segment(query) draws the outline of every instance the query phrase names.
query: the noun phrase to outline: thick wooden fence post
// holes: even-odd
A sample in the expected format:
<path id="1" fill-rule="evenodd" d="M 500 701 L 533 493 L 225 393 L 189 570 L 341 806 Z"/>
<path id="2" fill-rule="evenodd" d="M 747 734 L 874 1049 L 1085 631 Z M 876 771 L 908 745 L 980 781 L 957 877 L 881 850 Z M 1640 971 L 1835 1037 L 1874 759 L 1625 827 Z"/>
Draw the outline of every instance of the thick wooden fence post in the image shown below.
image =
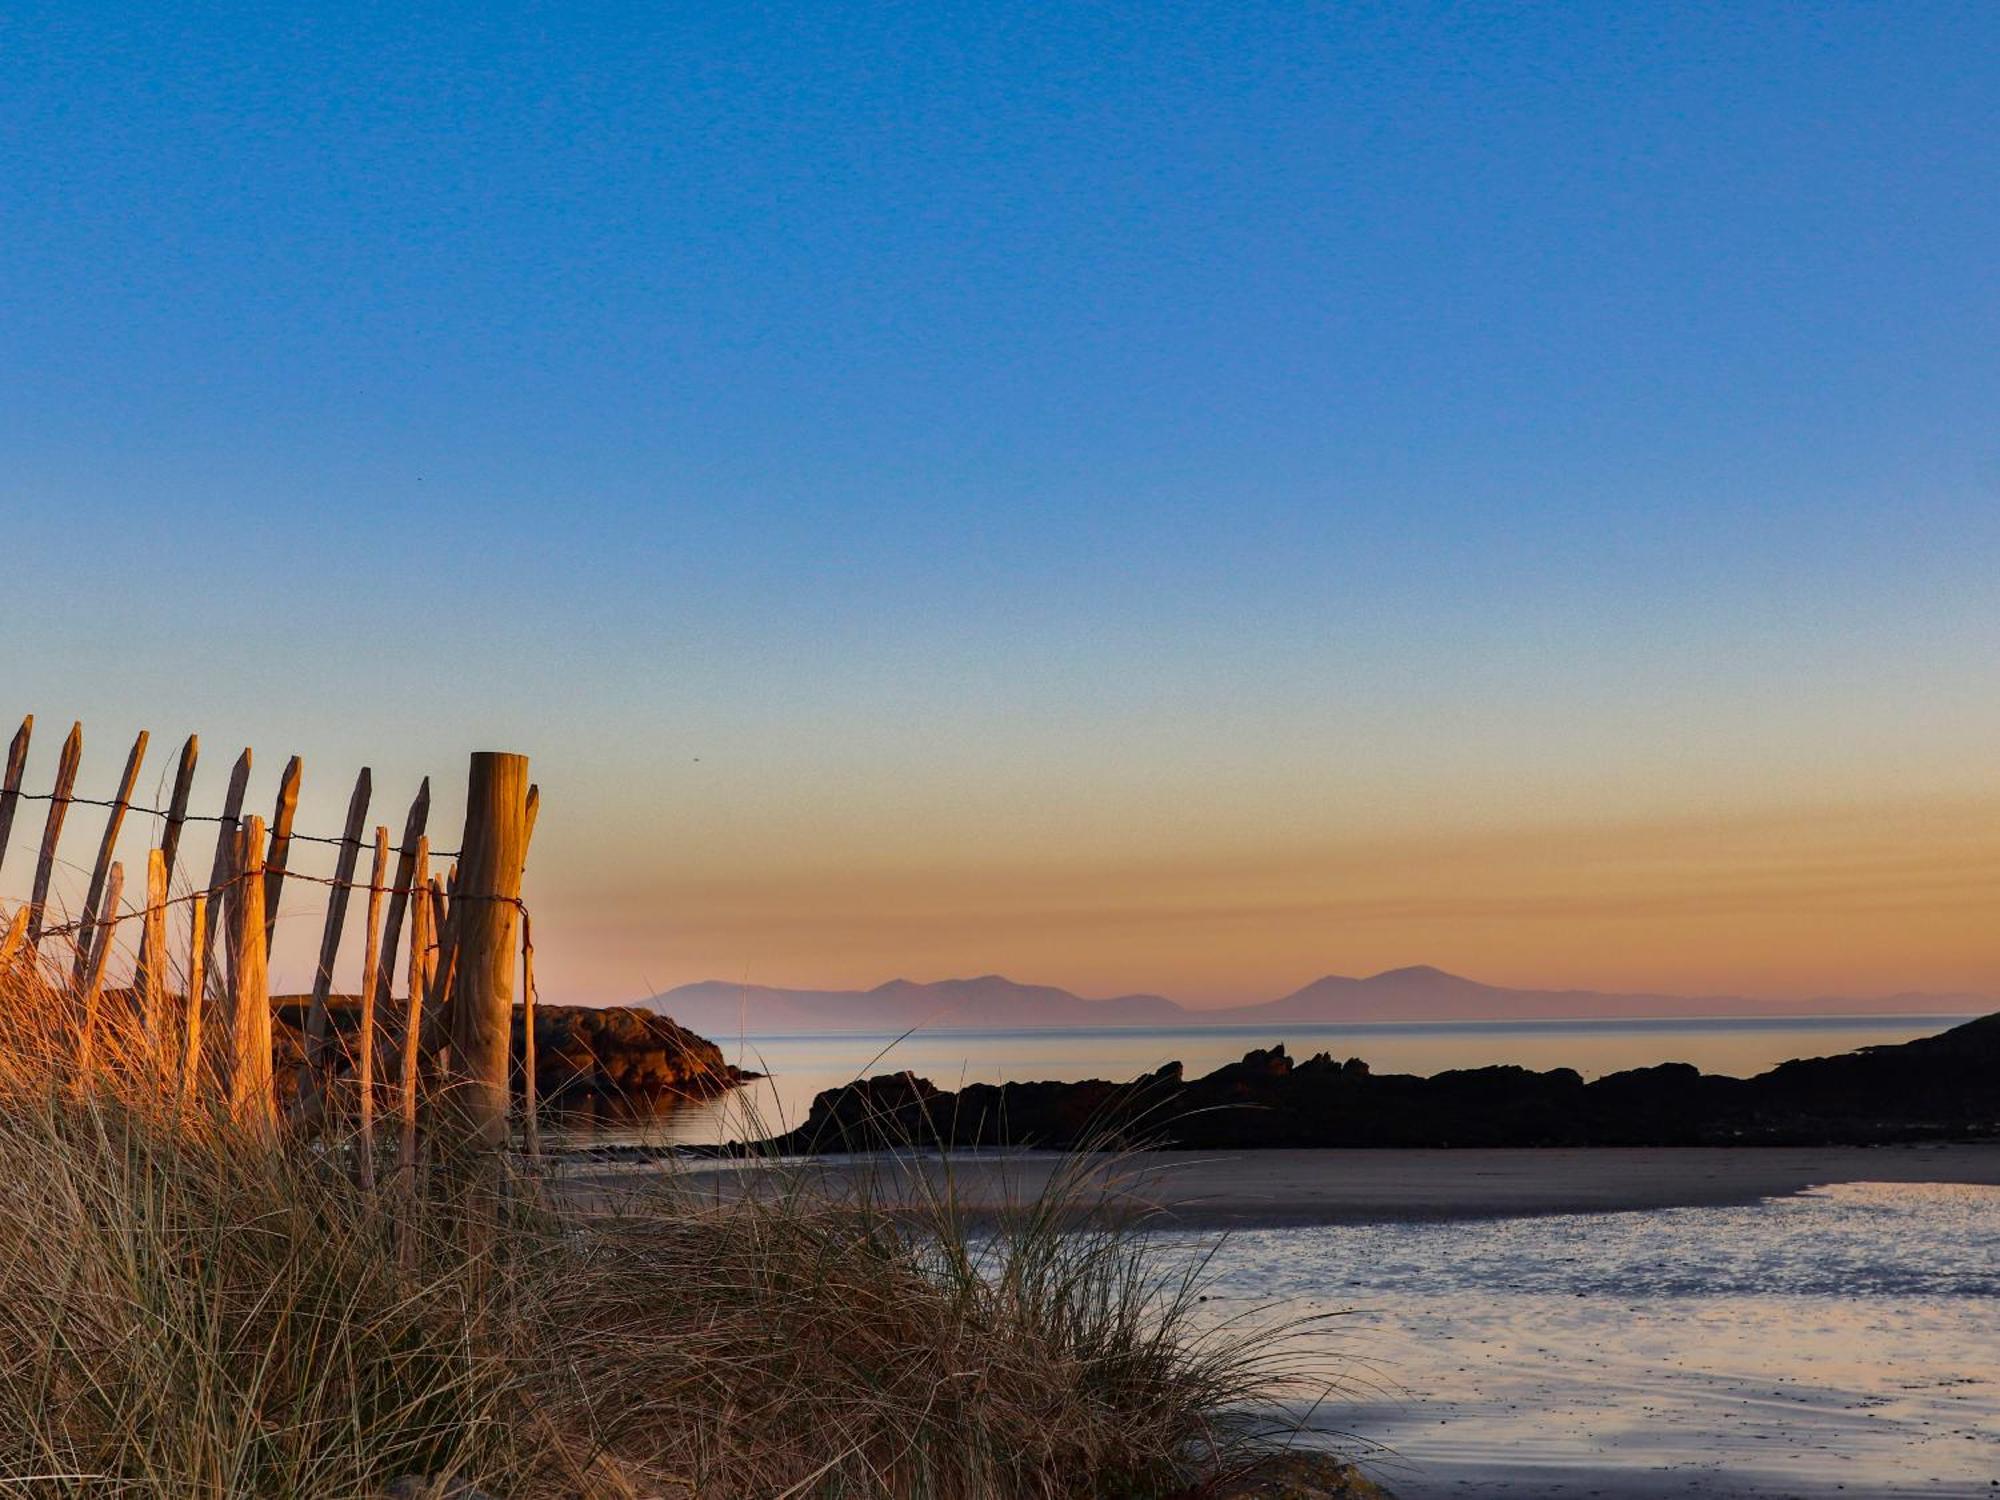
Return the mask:
<path id="1" fill-rule="evenodd" d="M 30 948 L 37 946 L 43 930 L 47 896 L 62 827 L 72 795 L 80 761 L 82 742 L 82 729 L 80 720 L 74 724 L 62 748 L 46 821 L 30 901 L 27 937 Z"/>
<path id="2" fill-rule="evenodd" d="M 109 930 L 100 933 L 96 926 L 98 911 L 120 832 L 149 742 L 149 732 L 141 729 L 129 753 L 117 794 L 109 811 L 78 927 L 72 975 L 73 984 L 81 984 L 89 963 L 93 947 L 100 940 L 109 941 Z"/>
<path id="3" fill-rule="evenodd" d="M 508 1143 L 509 1073 L 519 901 L 527 835 L 528 759 L 518 754 L 479 751 L 471 756 L 464 830 L 458 864 L 458 883 L 451 902 L 453 980 L 450 1015 L 451 1068 L 447 1115 L 459 1149 L 488 1156 L 496 1166 Z"/>
<path id="4" fill-rule="evenodd" d="M 25 716 L 10 744 L 3 781 L 0 781 L 0 864 L 4 861 L 18 802 L 34 721 L 32 714 Z"/>
<path id="5" fill-rule="evenodd" d="M 265 827 L 262 819 L 251 815 L 238 837 L 238 853 L 230 887 L 231 993 L 228 1099 L 232 1116 L 262 1136 L 275 1136 L 277 1121 L 273 1087 L 272 1022 L 268 992 L 267 928 L 265 918 Z"/>

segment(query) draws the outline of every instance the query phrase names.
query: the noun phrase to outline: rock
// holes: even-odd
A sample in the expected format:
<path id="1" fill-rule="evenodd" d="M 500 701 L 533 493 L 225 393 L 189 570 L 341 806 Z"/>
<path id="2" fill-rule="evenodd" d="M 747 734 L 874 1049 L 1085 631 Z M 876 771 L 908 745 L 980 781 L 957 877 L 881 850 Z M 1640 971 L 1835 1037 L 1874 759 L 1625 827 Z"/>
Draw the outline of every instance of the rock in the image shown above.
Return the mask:
<path id="1" fill-rule="evenodd" d="M 1707 1075 L 1682 1062 L 1624 1071 L 1587 1082 L 1572 1068 L 1538 1072 L 1512 1065 L 1455 1070 L 1426 1077 L 1373 1073 L 1358 1058 L 1339 1063 L 1322 1053 L 1296 1066 L 1282 1045 L 1261 1049 L 1191 1081 L 1176 1063 L 1124 1084 L 1102 1080 L 968 1085 L 953 1094 L 907 1072 L 820 1094 L 801 1127 L 767 1144 L 790 1154 L 914 1145 L 1068 1147 L 1123 1143 L 1197 1149 L 1323 1146 L 1440 1147 L 1750 1144 L 1801 1145 L 2000 1138 L 2000 1014 L 1919 1040 L 1826 1058 L 1793 1060 L 1752 1079 Z"/>
<path id="2" fill-rule="evenodd" d="M 756 1076 L 728 1064 L 718 1046 L 654 1011 L 631 1007 L 542 1006 L 535 1011 L 537 1098 L 554 1110 L 644 1114 L 664 1103 L 716 1096 Z M 274 1054 L 279 1087 L 294 1089 L 309 1001 L 305 996 L 288 995 L 274 998 Z M 336 1073 L 352 1074 L 352 1045 L 360 1014 L 356 998 L 338 995 L 330 999 L 328 1013 L 335 1045 Z M 525 1040 L 523 1012 L 515 1009 L 512 1036 L 512 1066 L 516 1090 L 521 1085 Z"/>
<path id="3" fill-rule="evenodd" d="M 705 1097 L 736 1087 L 747 1076 L 726 1062 L 718 1046 L 653 1011 L 630 1007 L 538 1006 L 535 1017 L 538 1097 L 557 1103 L 582 1095 L 628 1098 Z M 514 1026 L 514 1053 L 518 1070 L 525 1037 L 522 1017 L 517 1010 Z"/>

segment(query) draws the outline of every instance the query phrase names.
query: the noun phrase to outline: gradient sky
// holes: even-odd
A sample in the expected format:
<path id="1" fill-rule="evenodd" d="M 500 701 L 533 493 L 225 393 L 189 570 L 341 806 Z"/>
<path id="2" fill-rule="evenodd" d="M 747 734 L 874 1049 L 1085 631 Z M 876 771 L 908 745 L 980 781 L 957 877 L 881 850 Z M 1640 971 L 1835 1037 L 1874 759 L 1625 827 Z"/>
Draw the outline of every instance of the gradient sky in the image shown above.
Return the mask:
<path id="1" fill-rule="evenodd" d="M 155 731 L 149 787 L 198 729 L 211 805 L 237 746 L 257 746 L 261 802 L 288 752 L 307 756 L 305 824 L 331 830 L 364 760 L 392 824 L 426 768 L 454 825 L 467 749 L 527 751 L 547 797 L 529 887 L 548 996 L 612 1000 L 700 977 L 826 985 L 996 970 L 1093 992 L 1154 988 L 1196 1002 L 1266 998 L 1319 975 L 1430 961 L 1496 981 L 1794 993 L 2000 986 L 2000 336 L 1993 248 L 2000 240 L 2000 10 L 1991 5 L 554 6 L 239 7 L 17 3 L 0 15 L 0 598 L 11 712 L 38 713 L 37 786 L 71 717 L 86 721 L 85 789 L 108 790 L 134 728 Z M 298 891 L 279 979 L 302 979 L 319 892 Z"/>

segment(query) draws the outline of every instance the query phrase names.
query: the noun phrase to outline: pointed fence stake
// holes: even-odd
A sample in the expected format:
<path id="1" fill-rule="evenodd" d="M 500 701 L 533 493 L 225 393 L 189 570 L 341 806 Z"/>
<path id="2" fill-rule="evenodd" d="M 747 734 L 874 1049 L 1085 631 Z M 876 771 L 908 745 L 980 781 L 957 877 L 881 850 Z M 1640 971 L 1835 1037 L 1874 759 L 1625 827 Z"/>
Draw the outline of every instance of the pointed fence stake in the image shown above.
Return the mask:
<path id="1" fill-rule="evenodd" d="M 426 961 L 425 1021 L 420 1049 L 425 1069 L 439 1076 L 450 1068 L 450 1042 L 449 1021 L 455 953 L 455 933 L 451 904 L 446 893 L 445 877 L 432 876 L 427 889 L 428 911 L 426 922 L 430 943 Z"/>
<path id="2" fill-rule="evenodd" d="M 122 866 L 114 862 L 107 874 L 105 890 L 106 908 L 110 914 L 99 940 L 92 945 L 93 958 L 85 974 L 81 990 L 82 1002 L 82 1023 L 78 1057 L 79 1080 L 87 1083 L 94 1066 L 95 1034 L 102 982 L 116 917 L 116 909 L 122 893 L 123 877 Z"/>
<path id="3" fill-rule="evenodd" d="M 130 751 L 116 796 L 109 811 L 82 912 L 72 972 L 72 984 L 81 984 L 94 947 L 101 938 L 108 940 L 109 931 L 100 934 L 96 926 L 99 907 L 123 822 L 128 810 L 139 770 L 149 743 L 149 732 L 141 729 Z"/>
<path id="4" fill-rule="evenodd" d="M 13 963 L 23 948 L 28 922 L 29 912 L 27 906 L 19 906 L 15 910 L 4 935 L 0 940 L 0 973 L 4 973 Z"/>
<path id="5" fill-rule="evenodd" d="M 190 1107 L 196 1099 L 202 1078 L 202 1033 L 206 979 L 205 967 L 208 945 L 207 893 L 197 893 L 190 904 L 189 947 L 186 1005 L 186 1034 L 183 1070 L 183 1099 Z"/>
<path id="6" fill-rule="evenodd" d="M 186 818 L 191 787 L 199 751 L 198 736 L 190 734 L 183 744 L 159 850 L 163 856 L 167 886 L 171 889 L 178 848 Z M 142 949 L 139 967 L 134 976 L 134 989 L 144 993 L 152 971 L 153 954 Z"/>
<path id="7" fill-rule="evenodd" d="M 389 892 L 382 953 L 379 963 L 380 976 L 379 993 L 384 999 L 380 1042 L 385 1083 L 398 1083 L 402 1044 L 400 1019 L 385 1002 L 395 988 L 398 949 L 406 914 L 411 909 L 411 893 L 419 883 L 416 873 L 420 844 L 427 850 L 424 838 L 430 802 L 430 778 L 424 777 L 407 814 L 395 873 Z"/>
<path id="8" fill-rule="evenodd" d="M 82 728 L 79 720 L 73 726 L 63 745 L 44 829 L 31 896 L 27 941 L 31 948 L 38 945 L 44 924 L 47 897 L 57 848 L 67 810 L 72 796 L 82 748 Z"/>
<path id="9" fill-rule="evenodd" d="M 147 901 L 144 913 L 139 982 L 136 987 L 140 998 L 143 1030 L 156 1067 L 167 1065 L 164 989 L 166 965 L 167 866 L 164 851 L 153 848 L 148 855 L 147 880 Z"/>
<path id="10" fill-rule="evenodd" d="M 251 748 L 245 747 L 233 765 L 225 795 L 207 889 L 214 892 L 222 887 L 234 869 L 235 841 L 253 760 Z M 205 925 L 198 954 L 203 970 L 211 967 L 212 947 L 216 930 L 227 922 L 225 917 Z"/>
<path id="11" fill-rule="evenodd" d="M 429 957 L 428 839 L 419 836 L 413 866 L 413 897 L 410 904 L 410 949 L 408 957 L 408 991 L 406 1015 L 402 1030 L 402 1053 L 399 1065 L 400 1103 L 398 1168 L 409 1192 L 414 1194 L 416 1182 L 418 1111 L 419 1052 L 423 1023 L 422 1011 Z"/>
<path id="12" fill-rule="evenodd" d="M 275 1136 L 277 1121 L 273 1085 L 272 1020 L 269 1000 L 265 910 L 264 820 L 252 815 L 239 834 L 234 875 L 230 886 L 231 998 L 228 1097 L 232 1115 L 255 1132 L 268 1138 Z"/>
<path id="13" fill-rule="evenodd" d="M 279 901 L 287 867 L 302 773 L 302 758 L 294 754 L 288 762 L 282 775 L 272 823 L 269 852 L 265 864 L 263 893 L 266 953 L 275 942 L 275 925 L 279 915 Z"/>
<path id="14" fill-rule="evenodd" d="M 193 778 L 199 755 L 199 738 L 191 733 L 184 742 L 179 759 L 160 847 L 163 853 L 170 885 L 177 857 L 178 847 L 186 819 Z"/>
<path id="15" fill-rule="evenodd" d="M 309 1121 L 320 1119 L 324 1111 L 323 1093 L 329 1048 L 327 1007 L 340 943 L 343 935 L 350 891 L 361 846 L 361 837 L 371 793 L 371 770 L 362 768 L 351 796 L 330 894 L 306 1024 L 305 1042 L 298 1080 L 298 1104 L 301 1117 Z"/>
<path id="16" fill-rule="evenodd" d="M 536 990 L 534 976 L 534 949 L 529 915 L 524 907 L 521 914 L 522 956 L 523 1080 L 524 1147 L 530 1161 L 540 1160 L 537 1077 L 538 1053 L 535 1032 Z M 538 819 L 541 799 L 538 784 L 529 784 L 526 802 L 522 854 L 524 867 Z"/>
<path id="17" fill-rule="evenodd" d="M 537 1049 L 535 1033 L 535 1006 L 534 951 L 530 919 L 524 910 L 521 922 L 522 957 L 523 1069 L 523 1115 L 525 1152 L 532 1162 L 540 1159 L 536 1070 L 537 1066 Z"/>
<path id="18" fill-rule="evenodd" d="M 24 717 L 10 744 L 4 777 L 0 782 L 0 864 L 4 861 L 18 802 L 34 721 L 32 713 Z"/>
<path id="19" fill-rule="evenodd" d="M 372 1192 L 375 1185 L 374 1137 L 373 1127 L 375 1096 L 374 1066 L 376 1013 L 379 997 L 382 905 L 388 864 L 389 828 L 377 825 L 366 915 L 366 931 L 359 1018 L 356 1035 L 359 1125 L 357 1147 L 357 1182 L 364 1192 Z"/>

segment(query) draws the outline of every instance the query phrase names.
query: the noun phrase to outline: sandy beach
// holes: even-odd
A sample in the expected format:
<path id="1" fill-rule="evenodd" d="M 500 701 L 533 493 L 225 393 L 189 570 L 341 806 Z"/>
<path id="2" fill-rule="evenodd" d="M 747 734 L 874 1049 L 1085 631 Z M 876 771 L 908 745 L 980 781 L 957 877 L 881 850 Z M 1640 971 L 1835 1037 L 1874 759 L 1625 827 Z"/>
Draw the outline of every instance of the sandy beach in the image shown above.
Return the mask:
<path id="1" fill-rule="evenodd" d="M 2000 1185 L 2000 1144 L 1905 1147 L 1792 1149 L 1730 1148 L 1421 1151 L 1274 1151 L 1212 1157 L 1164 1153 L 1137 1166 L 1133 1188 L 1181 1222 L 1196 1227 L 1236 1227 L 1579 1213 L 1748 1203 L 1848 1181 Z"/>
<path id="2" fill-rule="evenodd" d="M 1225 1154 L 1142 1152 L 1105 1159 L 1096 1172 L 1107 1203 L 1158 1211 L 1177 1225 L 1192 1228 L 1248 1228 L 1416 1220 L 1467 1219 L 1744 1204 L 1846 1182 L 2000 1185 L 2000 1143 L 1870 1147 L 1782 1148 L 1622 1148 L 1458 1150 L 1272 1150 Z M 952 1156 L 948 1170 L 961 1202 L 978 1209 L 1034 1196 L 1064 1160 L 1055 1154 L 962 1152 Z M 836 1197 L 852 1191 L 857 1174 L 865 1171 L 876 1196 L 914 1195 L 940 1183 L 946 1170 L 934 1156 L 817 1159 L 797 1165 Z M 616 1191 L 668 1169 L 699 1191 L 731 1195 L 769 1175 L 755 1169 L 703 1162 L 665 1167 L 576 1165 L 569 1180 L 581 1187 Z"/>

